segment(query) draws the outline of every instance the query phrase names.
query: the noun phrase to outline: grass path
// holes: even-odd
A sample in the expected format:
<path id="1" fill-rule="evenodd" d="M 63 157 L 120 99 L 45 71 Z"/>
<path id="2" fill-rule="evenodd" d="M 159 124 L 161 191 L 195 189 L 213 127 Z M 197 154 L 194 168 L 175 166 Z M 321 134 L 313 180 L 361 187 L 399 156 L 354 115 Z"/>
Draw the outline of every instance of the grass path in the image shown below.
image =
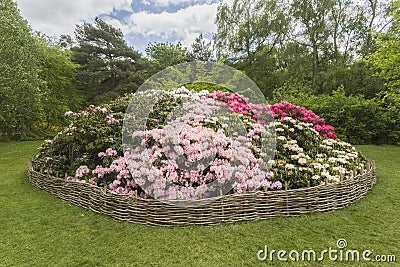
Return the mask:
<path id="1" fill-rule="evenodd" d="M 376 160 L 378 182 L 368 195 L 356 203 L 342 210 L 324 213 L 317 213 L 296 217 L 270 219 L 265 221 L 228 224 L 210 227 L 164 228 L 118 222 L 106 216 L 94 213 L 71 205 L 33 187 L 28 182 L 26 172 L 29 157 L 33 156 L 40 142 L 10 142 L 0 144 L 0 266 L 343 266 L 400 266 L 400 148 L 393 146 L 357 146 L 368 157 Z M 318 252 L 331 247 L 336 249 L 336 241 L 340 238 L 345 238 L 348 243 L 348 249 L 373 250 L 373 254 L 394 254 L 397 258 L 397 263 L 355 262 L 350 263 L 325 261 L 321 262 L 278 262 L 276 256 L 274 262 L 260 262 L 257 258 L 257 252 L 267 245 L 270 249 L 291 251 L 296 250 L 313 249 Z"/>

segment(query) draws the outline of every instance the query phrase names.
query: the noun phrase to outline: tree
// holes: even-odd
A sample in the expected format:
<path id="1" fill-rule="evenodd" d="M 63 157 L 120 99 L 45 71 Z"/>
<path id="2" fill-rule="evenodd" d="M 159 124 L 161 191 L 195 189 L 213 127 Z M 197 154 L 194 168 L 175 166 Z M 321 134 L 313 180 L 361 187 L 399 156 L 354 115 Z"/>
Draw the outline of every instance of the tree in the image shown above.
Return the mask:
<path id="1" fill-rule="evenodd" d="M 192 50 L 193 51 L 189 52 L 189 57 L 191 61 L 195 60 L 208 61 L 211 59 L 213 51 L 212 50 L 211 41 L 208 42 L 204 39 L 202 34 L 201 34 L 197 37 L 196 37 L 194 42 L 191 46 Z"/>
<path id="2" fill-rule="evenodd" d="M 39 76 L 46 84 L 47 90 L 43 97 L 42 103 L 44 114 L 44 120 L 47 126 L 64 124 L 64 112 L 71 110 L 78 110 L 81 106 L 83 101 L 81 92 L 76 89 L 74 82 L 78 65 L 71 62 L 71 51 L 67 50 L 63 50 L 63 46 L 53 45 L 49 40 L 44 37 L 37 37 L 37 41 L 39 50 L 38 59 L 38 63 L 40 71 Z"/>
<path id="3" fill-rule="evenodd" d="M 373 49 L 373 43 L 368 39 L 372 28 L 384 20 L 381 14 L 383 9 L 382 6 L 377 4 L 377 0 L 366 0 L 362 1 L 348 0 L 294 0 L 291 9 L 291 13 L 293 16 L 292 26 L 288 38 L 306 49 L 310 55 L 310 62 L 312 62 L 312 71 L 311 86 L 320 93 L 323 92 L 328 93 L 333 91 L 336 83 L 320 86 L 328 80 L 324 79 L 331 73 L 345 73 L 348 75 L 356 74 L 362 65 L 353 65 L 355 59 L 362 57 Z M 348 78 L 358 80 L 357 76 Z M 356 71 L 347 71 L 354 67 Z M 327 88 L 333 88 L 329 91 L 326 91 Z M 352 88 L 357 91 L 359 88 Z"/>
<path id="4" fill-rule="evenodd" d="M 359 77 L 359 75 L 369 75 L 363 64 L 355 64 L 356 60 L 364 56 L 374 49 L 374 41 L 369 39 L 371 30 L 387 21 L 382 14 L 386 0 L 257 0 L 252 2 L 241 0 L 233 0 L 231 4 L 223 3 L 219 6 L 216 19 L 217 31 L 214 37 L 214 43 L 218 59 L 230 65 L 243 71 L 256 82 L 267 97 L 271 97 L 271 91 L 289 83 L 312 87 L 313 91 L 317 93 L 331 93 L 340 86 L 344 86 L 347 94 L 356 94 L 361 93 L 371 98 L 377 92 L 382 90 L 382 84 L 380 80 L 373 77 Z"/>
<path id="5" fill-rule="evenodd" d="M 157 43 L 149 44 L 145 50 L 151 62 L 153 74 L 166 68 L 171 66 L 189 61 L 188 54 L 186 48 L 183 48 L 181 43 L 174 44 L 168 42 L 164 43 Z"/>
<path id="6" fill-rule="evenodd" d="M 272 91 L 276 85 L 277 81 L 276 71 L 280 68 L 280 62 L 277 53 L 285 38 L 288 28 L 289 20 L 285 11 L 287 6 L 284 1 L 278 0 L 260 0 L 254 1 L 234 0 L 232 4 L 222 3 L 218 8 L 216 20 L 217 31 L 214 37 L 214 45 L 218 59 L 244 72 L 259 86 L 266 97 L 272 97 Z"/>
<path id="7" fill-rule="evenodd" d="M 279 49 L 277 52 L 277 57 L 280 67 L 276 72 L 278 82 L 277 87 L 283 86 L 289 82 L 293 84 L 301 84 L 305 86 L 311 85 L 312 77 L 312 72 L 313 68 L 312 63 L 312 58 L 310 54 L 309 47 L 303 45 L 295 41 L 287 40 Z"/>
<path id="8" fill-rule="evenodd" d="M 62 49 L 65 50 L 69 50 L 73 47 L 74 43 L 74 42 L 71 36 L 67 34 L 63 34 L 56 40 L 56 44 Z"/>
<path id="9" fill-rule="evenodd" d="M 300 25 L 299 32 L 296 32 L 294 40 L 311 49 L 312 55 L 312 63 L 313 67 L 312 74 L 312 88 L 316 87 L 318 68 L 319 55 L 324 46 L 327 45 L 330 32 L 327 21 L 328 21 L 329 10 L 333 8 L 335 3 L 334 0 L 294 0 L 291 9 L 291 13 L 296 20 L 296 27 L 298 27 L 297 21 Z"/>
<path id="10" fill-rule="evenodd" d="M 16 139 L 31 138 L 35 138 L 35 128 L 42 119 L 43 111 L 41 103 L 43 98 L 42 97 L 46 92 L 46 87 L 44 82 L 40 79 L 39 74 L 40 70 L 38 66 L 36 41 L 27 23 L 20 15 L 15 2 L 11 0 L 1 0 L 0 3 L 0 101 L 0 139 L 7 139 L 11 138 Z"/>
<path id="11" fill-rule="evenodd" d="M 232 4 L 222 3 L 218 8 L 216 20 L 217 31 L 214 37 L 215 45 L 218 58 L 226 58 L 234 60 L 247 59 L 251 65 L 253 55 L 259 50 L 269 46 L 271 53 L 275 46 L 279 44 L 286 32 L 288 24 L 288 20 L 284 12 L 285 5 L 282 1 L 276 0 L 260 0 L 256 1 L 234 0 Z"/>
<path id="12" fill-rule="evenodd" d="M 375 37 L 376 45 L 376 51 L 369 56 L 365 60 L 375 72 L 375 75 L 383 78 L 386 82 L 388 88 L 398 93 L 400 92 L 400 0 L 393 0 L 391 4 L 391 10 L 390 14 L 393 20 L 393 22 L 387 33 L 376 33 Z"/>
<path id="13" fill-rule="evenodd" d="M 360 34 L 362 36 L 363 44 L 362 42 L 358 53 L 363 57 L 365 57 L 372 53 L 376 47 L 376 46 L 373 34 L 374 32 L 384 30 L 387 26 L 391 24 L 391 19 L 388 13 L 388 9 L 390 0 L 364 0 L 360 6 L 362 10 L 362 15 L 364 20 Z"/>
<path id="14" fill-rule="evenodd" d="M 356 62 L 346 67 L 337 66 L 336 68 L 333 66 L 325 71 L 320 71 L 319 76 L 318 82 L 317 84 L 320 92 L 331 93 L 338 89 L 336 88 L 343 87 L 344 90 L 347 96 L 352 95 L 354 96 L 359 95 L 363 95 L 367 99 L 371 99 L 375 97 L 380 92 L 386 90 L 383 79 L 379 77 L 374 77 L 372 72 L 364 62 Z"/>
<path id="15" fill-rule="evenodd" d="M 400 0 L 392 0 L 390 7 L 390 16 L 393 22 L 387 32 L 379 32 L 374 34 L 376 45 L 376 49 L 370 56 L 365 58 L 364 60 L 371 68 L 375 73 L 375 75 L 384 79 L 388 90 L 379 93 L 376 98 L 380 105 L 379 120 L 383 122 L 379 131 L 380 135 L 385 137 L 385 140 L 394 140 L 394 143 L 400 144 L 400 127 L 399 123 L 400 111 Z"/>
<path id="16" fill-rule="evenodd" d="M 78 70 L 77 81 L 77 87 L 83 91 L 86 101 L 90 103 L 99 103 L 108 101 L 122 94 L 135 91 L 141 85 L 144 80 L 145 74 L 146 62 L 137 51 L 128 46 L 124 40 L 122 31 L 113 27 L 97 17 L 94 24 L 86 23 L 77 26 L 75 32 L 76 38 L 78 45 L 72 48 L 72 61 L 80 65 Z"/>
<path id="17" fill-rule="evenodd" d="M 327 26 L 331 29 L 329 38 L 333 45 L 331 55 L 332 60 L 336 66 L 334 67 L 343 66 L 351 63 L 351 61 L 356 55 L 356 54 L 364 44 L 365 40 L 364 41 L 365 36 L 368 31 L 366 24 L 368 20 L 364 11 L 365 7 L 362 5 L 351 0 L 335 0 L 332 7 L 328 12 L 328 19 Z"/>

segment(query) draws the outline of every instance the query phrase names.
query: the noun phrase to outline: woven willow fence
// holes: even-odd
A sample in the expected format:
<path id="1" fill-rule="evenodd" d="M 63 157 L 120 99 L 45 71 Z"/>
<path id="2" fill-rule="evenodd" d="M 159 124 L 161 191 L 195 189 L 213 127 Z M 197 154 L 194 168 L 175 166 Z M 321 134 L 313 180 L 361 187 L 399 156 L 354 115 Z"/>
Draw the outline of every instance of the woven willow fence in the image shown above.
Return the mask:
<path id="1" fill-rule="evenodd" d="M 261 220 L 278 216 L 290 216 L 313 212 L 329 211 L 342 208 L 362 198 L 373 186 L 376 182 L 375 167 L 374 162 L 368 162 L 366 171 L 350 179 L 345 180 L 339 183 L 322 185 L 308 188 L 251 193 L 226 195 L 207 200 L 207 205 L 183 206 L 173 205 L 154 199 L 143 199 L 114 193 L 90 184 L 68 181 L 64 178 L 47 175 L 34 170 L 29 164 L 29 181 L 36 187 L 77 206 L 89 209 L 95 212 L 108 215 L 118 220 L 133 222 L 149 225 L 177 226 L 198 225 L 213 225 L 225 222 L 231 222 L 255 220 Z"/>

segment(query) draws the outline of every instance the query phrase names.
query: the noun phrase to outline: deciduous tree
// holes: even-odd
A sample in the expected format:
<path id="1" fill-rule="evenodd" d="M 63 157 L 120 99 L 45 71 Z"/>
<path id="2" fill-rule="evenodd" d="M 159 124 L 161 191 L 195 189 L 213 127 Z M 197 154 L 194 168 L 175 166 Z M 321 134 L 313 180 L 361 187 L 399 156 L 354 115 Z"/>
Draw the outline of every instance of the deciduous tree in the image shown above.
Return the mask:
<path id="1" fill-rule="evenodd" d="M 234 60 L 242 59 L 246 59 L 251 62 L 254 53 L 266 46 L 270 47 L 271 51 L 282 39 L 285 35 L 288 24 L 288 19 L 284 12 L 285 5 L 284 1 L 276 0 L 260 0 L 256 1 L 234 0 L 232 4 L 222 3 L 218 8 L 216 20 L 217 31 L 214 38 L 217 54 L 219 58 L 230 58 Z"/>
<path id="2" fill-rule="evenodd" d="M 386 84 L 392 91 L 400 92 L 400 0 L 393 0 L 391 8 L 391 14 L 393 22 L 387 33 L 382 32 L 376 33 L 375 37 L 376 43 L 376 51 L 371 54 L 370 57 L 366 58 L 366 62 L 370 64 L 376 75 L 381 77 L 386 80 Z"/>
<path id="3" fill-rule="evenodd" d="M 0 3 L 0 101 L 0 139 L 16 138 L 17 139 L 34 137 L 34 128 L 41 120 L 43 115 L 43 111 L 41 103 L 43 94 L 47 93 L 45 83 L 39 78 L 40 69 L 38 65 L 36 41 L 27 23 L 21 16 L 14 1 L 10 0 L 1 0 Z"/>
<path id="4" fill-rule="evenodd" d="M 47 91 L 43 96 L 42 103 L 44 114 L 44 120 L 47 126 L 58 125 L 62 125 L 64 122 L 64 112 L 71 110 L 77 110 L 83 105 L 82 92 L 76 89 L 74 82 L 78 65 L 73 63 L 71 60 L 71 51 L 67 50 L 63 50 L 62 46 L 52 44 L 49 40 L 44 37 L 37 37 L 37 41 L 39 50 L 38 59 L 38 63 L 40 71 L 38 76 L 46 83 Z"/>

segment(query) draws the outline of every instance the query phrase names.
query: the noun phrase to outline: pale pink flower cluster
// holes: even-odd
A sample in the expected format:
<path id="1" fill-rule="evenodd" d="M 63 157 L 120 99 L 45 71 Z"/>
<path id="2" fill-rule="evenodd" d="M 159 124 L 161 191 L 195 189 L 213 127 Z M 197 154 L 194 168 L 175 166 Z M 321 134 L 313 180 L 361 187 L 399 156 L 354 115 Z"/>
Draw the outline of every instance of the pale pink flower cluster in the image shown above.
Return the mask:
<path id="1" fill-rule="evenodd" d="M 270 188 L 277 189 L 281 188 L 281 184 L 268 182 L 273 176 L 272 172 L 267 172 L 261 169 L 260 164 L 262 160 L 255 157 L 252 150 L 251 138 L 240 136 L 234 139 L 227 137 L 222 129 L 214 130 L 195 123 L 195 125 L 186 124 L 182 127 L 177 139 L 173 138 L 177 136 L 167 128 L 150 130 L 142 133 L 148 139 L 137 147 L 135 152 L 124 156 L 129 158 L 128 163 L 132 173 L 132 178 L 136 180 L 139 186 L 145 186 L 144 190 L 150 194 L 169 199 L 192 199 L 202 194 L 206 194 L 209 183 L 213 182 L 220 186 L 230 182 L 234 192 L 240 193 L 253 191 L 260 188 Z M 146 143 L 153 143 L 153 145 L 142 150 Z M 138 136 L 139 132 L 135 132 L 134 137 Z M 177 187 L 172 185 L 179 185 L 179 190 Z"/>
<path id="2" fill-rule="evenodd" d="M 67 180 L 85 183 L 87 179 L 91 184 L 97 185 L 98 181 L 107 177 L 107 176 L 112 179 L 112 182 L 108 184 L 109 189 L 113 192 L 123 194 L 134 195 L 137 188 L 136 182 L 132 178 L 126 164 L 125 158 L 120 156 L 116 157 L 117 156 L 117 152 L 111 148 L 107 148 L 106 152 L 100 152 L 97 156 L 107 159 L 113 159 L 109 167 L 105 167 L 101 165 L 97 165 L 95 169 L 91 171 L 86 165 L 79 166 L 76 171 L 75 177 L 68 176 Z"/>
<path id="3" fill-rule="evenodd" d="M 254 191 L 260 188 L 280 188 L 280 184 L 268 182 L 274 175 L 265 171 L 262 166 L 266 165 L 261 158 L 254 155 L 262 150 L 253 144 L 253 140 L 259 140 L 266 130 L 264 126 L 254 122 L 250 123 L 248 129 L 243 129 L 239 132 L 245 132 L 245 137 L 236 132 L 232 133 L 232 137 L 228 137 L 225 132 L 238 116 L 235 112 L 235 117 L 231 118 L 232 110 L 221 106 L 221 102 L 209 97 L 199 97 L 186 102 L 181 108 L 176 109 L 168 116 L 167 121 L 161 129 L 154 129 L 146 131 L 132 130 L 132 140 L 137 140 L 125 156 L 132 174 L 132 178 L 149 194 L 170 199 L 174 198 L 192 199 L 208 193 L 209 189 L 213 190 L 230 183 L 230 187 L 237 193 Z M 237 107 L 236 111 L 245 113 L 249 106 L 242 105 L 241 101 L 249 101 L 240 96 L 229 94 L 227 102 Z M 216 99 L 226 93 L 217 92 Z M 206 125 L 215 124 L 214 129 Z M 223 126 L 218 128 L 218 123 Z M 237 128 L 237 123 L 232 125 Z"/>
<path id="4" fill-rule="evenodd" d="M 68 175 L 67 180 L 72 181 L 83 183 L 86 183 L 86 179 L 85 179 L 90 173 L 90 169 L 85 165 L 81 165 L 81 166 L 77 168 L 75 172 L 75 176 L 69 176 Z"/>
<path id="5" fill-rule="evenodd" d="M 89 106 L 87 110 L 81 110 L 78 112 L 69 111 L 65 112 L 65 116 L 81 116 L 79 115 L 87 116 L 91 114 L 90 112 L 96 112 L 100 111 L 102 113 L 106 113 L 109 111 L 105 108 L 102 108 L 98 106 L 90 105 Z"/>
<path id="6" fill-rule="evenodd" d="M 120 122 L 119 120 L 114 118 L 113 115 L 109 115 L 107 116 L 107 120 L 106 122 L 108 125 L 113 124 L 119 124 Z"/>
<path id="7" fill-rule="evenodd" d="M 111 148 L 109 148 L 104 152 L 100 152 L 98 153 L 98 157 L 102 158 L 101 157 L 111 156 L 115 156 L 117 155 L 117 151 Z"/>
<path id="8" fill-rule="evenodd" d="M 90 172 L 89 168 L 85 165 L 83 165 L 79 167 L 76 171 L 75 177 L 77 178 L 81 178 L 89 174 Z"/>
<path id="9" fill-rule="evenodd" d="M 104 167 L 100 165 L 96 166 L 96 168 L 91 172 L 96 176 L 93 182 L 97 182 L 96 178 L 97 179 L 101 179 L 107 175 L 112 175 L 115 179 L 109 184 L 109 188 L 114 192 L 123 194 L 134 195 L 137 188 L 137 184 L 131 177 L 130 172 L 127 168 L 127 165 L 124 157 L 119 157 L 113 161 L 109 167 Z"/>
<path id="10" fill-rule="evenodd" d="M 105 153 L 107 154 L 105 155 L 112 156 L 116 156 L 117 155 L 117 151 L 112 149 L 113 148 L 108 148 Z"/>

